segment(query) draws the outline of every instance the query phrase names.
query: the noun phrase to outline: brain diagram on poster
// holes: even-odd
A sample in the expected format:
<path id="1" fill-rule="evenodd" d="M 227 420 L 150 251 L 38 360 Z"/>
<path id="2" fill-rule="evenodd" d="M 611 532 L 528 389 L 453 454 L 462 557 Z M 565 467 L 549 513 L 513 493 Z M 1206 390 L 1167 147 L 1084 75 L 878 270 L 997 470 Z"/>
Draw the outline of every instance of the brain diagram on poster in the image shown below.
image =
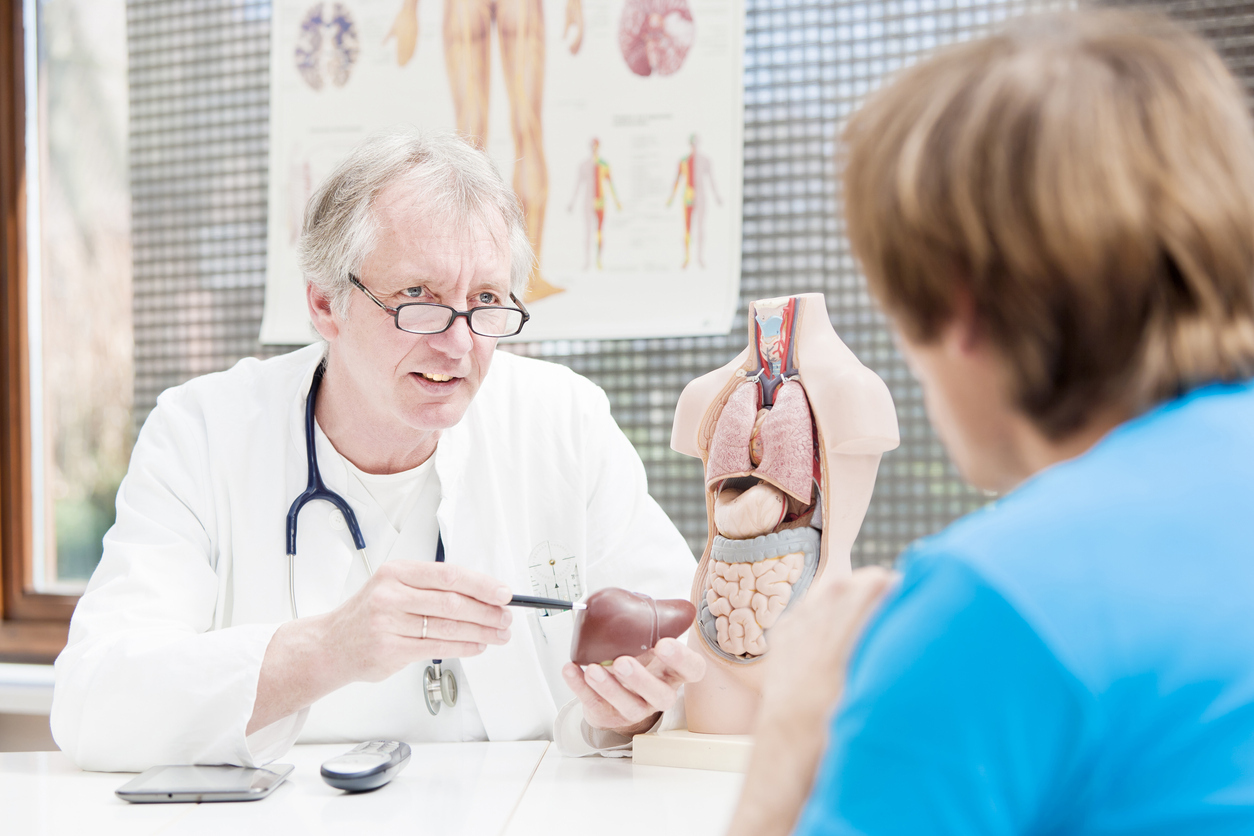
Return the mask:
<path id="1" fill-rule="evenodd" d="M 293 344 L 312 340 L 295 253 L 305 204 L 315 187 L 356 144 L 375 131 L 403 123 L 425 129 L 454 129 L 484 147 L 519 198 L 537 260 L 525 299 L 533 317 L 522 337 L 529 339 L 647 337 L 725 333 L 731 324 L 739 292 L 742 146 L 743 0 L 274 0 L 272 25 L 269 238 L 263 343 Z"/>

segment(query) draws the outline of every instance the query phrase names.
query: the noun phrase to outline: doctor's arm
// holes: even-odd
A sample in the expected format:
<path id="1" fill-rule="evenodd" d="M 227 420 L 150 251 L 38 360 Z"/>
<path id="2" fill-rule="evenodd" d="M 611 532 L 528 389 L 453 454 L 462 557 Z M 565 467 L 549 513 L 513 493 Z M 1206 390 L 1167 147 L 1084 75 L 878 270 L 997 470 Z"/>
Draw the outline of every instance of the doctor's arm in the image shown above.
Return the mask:
<path id="1" fill-rule="evenodd" d="M 117 521 L 104 537 L 102 558 L 75 610 L 66 647 L 57 660 L 51 727 L 59 747 L 83 769 L 137 771 L 162 763 L 249 763 L 252 759 L 243 730 L 254 697 L 256 672 L 275 626 L 260 623 L 215 631 L 220 585 L 211 533 L 215 527 L 209 462 L 201 423 L 174 398 L 163 395 L 138 437 L 128 472 L 117 493 Z"/>
<path id="2" fill-rule="evenodd" d="M 68 645 L 57 660 L 51 723 L 56 743 L 82 768 L 109 771 L 140 771 L 152 765 L 175 763 L 231 763 L 254 766 L 280 755 L 299 730 L 300 720 L 270 724 L 299 710 L 347 676 L 374 677 L 409 651 L 429 655 L 431 647 L 469 653 L 508 637 L 508 612 L 490 601 L 509 594 L 500 582 L 452 569 L 417 576 L 391 568 L 368 589 L 331 614 L 281 627 L 275 623 L 229 624 L 231 560 L 213 539 L 223 499 L 216 496 L 203 421 L 193 399 L 176 392 L 164 395 L 141 431 L 117 499 L 117 522 L 104 538 L 104 555 L 73 615 Z M 429 615 L 428 640 L 394 637 L 422 621 L 421 615 L 406 618 L 406 607 Z M 327 662 L 353 653 L 354 666 Z"/>
<path id="3" fill-rule="evenodd" d="M 380 566 L 366 584 L 346 602 L 330 612 L 283 623 L 275 632 L 265 652 L 258 679 L 256 700 L 246 729 L 249 735 L 305 708 L 322 697 L 350 683 L 359 681 L 380 682 L 413 662 L 435 658 L 457 658 L 478 655 L 490 644 L 499 645 L 509 641 L 511 614 L 505 607 L 512 595 L 508 587 L 485 574 L 454 565 L 411 561 L 389 561 Z"/>

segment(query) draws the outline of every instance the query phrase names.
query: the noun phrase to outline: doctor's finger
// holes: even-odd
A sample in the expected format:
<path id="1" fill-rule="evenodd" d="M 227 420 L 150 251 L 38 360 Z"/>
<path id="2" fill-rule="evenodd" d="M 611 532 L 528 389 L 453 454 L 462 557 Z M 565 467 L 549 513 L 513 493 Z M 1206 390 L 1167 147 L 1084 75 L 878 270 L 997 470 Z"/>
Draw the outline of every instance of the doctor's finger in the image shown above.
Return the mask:
<path id="1" fill-rule="evenodd" d="M 625 688 L 638 696 L 651 707 L 653 712 L 664 711 L 672 707 L 678 696 L 678 688 L 681 682 L 669 682 L 655 675 L 637 660 L 628 656 L 618 657 L 609 669 Z"/>
<path id="2" fill-rule="evenodd" d="M 412 662 L 437 658 L 443 659 L 472 657 L 482 654 L 486 649 L 486 645 L 482 643 L 451 641 L 440 641 L 424 640 L 413 638 L 402 638 L 406 652 L 406 657 Z"/>
<path id="3" fill-rule="evenodd" d="M 395 623 L 397 633 L 406 637 L 439 641 L 463 642 L 499 645 L 509 641 L 512 632 L 506 627 L 486 627 L 482 625 L 430 616 L 404 613 L 399 614 Z"/>
<path id="4" fill-rule="evenodd" d="M 607 702 L 626 721 L 625 726 L 638 723 L 657 711 L 642 697 L 624 686 L 618 679 L 599 664 L 588 665 L 584 670 L 585 680 L 591 689 Z"/>
<path id="5" fill-rule="evenodd" d="M 508 603 L 512 596 L 510 589 L 500 581 L 484 573 L 456 565 L 406 560 L 386 562 L 380 569 L 389 568 L 393 577 L 414 589 L 441 590 L 456 593 L 492 605 L 502 606 Z"/>
<path id="6" fill-rule="evenodd" d="M 400 610 L 413 615 L 434 617 L 495 628 L 508 627 L 512 622 L 513 616 L 505 607 L 489 605 L 470 597 L 454 592 L 406 588 L 400 591 Z"/>
<path id="7" fill-rule="evenodd" d="M 583 670 L 573 663 L 566 663 L 562 671 L 567 684 L 582 705 L 585 720 L 591 725 L 601 728 L 621 727 L 629 724 L 617 712 L 610 703 L 589 687 Z"/>
<path id="8" fill-rule="evenodd" d="M 706 663 L 704 658 L 686 644 L 676 639 L 663 639 L 653 648 L 652 659 L 646 666 L 649 671 L 670 684 L 674 685 L 700 681 L 706 672 Z"/>

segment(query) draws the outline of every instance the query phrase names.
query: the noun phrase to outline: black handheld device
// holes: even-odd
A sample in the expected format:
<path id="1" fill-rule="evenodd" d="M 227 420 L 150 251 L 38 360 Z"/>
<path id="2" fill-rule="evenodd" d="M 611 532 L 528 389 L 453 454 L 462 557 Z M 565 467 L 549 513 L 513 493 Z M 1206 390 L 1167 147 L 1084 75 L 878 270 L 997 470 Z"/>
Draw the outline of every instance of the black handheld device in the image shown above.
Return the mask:
<path id="1" fill-rule="evenodd" d="M 363 743 L 346 753 L 326 761 L 320 769 L 323 780 L 332 787 L 350 792 L 362 792 L 376 789 L 390 782 L 409 762 L 411 750 L 408 744 L 397 741 L 376 740 Z"/>

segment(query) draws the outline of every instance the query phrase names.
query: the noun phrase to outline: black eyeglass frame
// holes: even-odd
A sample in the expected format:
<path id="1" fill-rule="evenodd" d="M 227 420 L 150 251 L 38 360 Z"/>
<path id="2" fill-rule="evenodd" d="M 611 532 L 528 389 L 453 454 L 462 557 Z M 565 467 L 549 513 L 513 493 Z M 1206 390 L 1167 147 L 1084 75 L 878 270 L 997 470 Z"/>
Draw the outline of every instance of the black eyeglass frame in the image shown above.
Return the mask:
<path id="1" fill-rule="evenodd" d="M 466 318 L 469 329 L 477 335 L 497 339 L 517 335 L 529 320 L 531 316 L 521 301 L 511 291 L 510 300 L 518 307 L 512 308 L 505 306 L 481 306 L 463 311 L 459 311 L 451 306 L 438 303 L 424 302 L 405 303 L 395 307 L 390 307 L 381 301 L 351 273 L 347 275 L 351 283 L 362 291 L 373 302 L 393 317 L 396 328 L 404 332 L 427 336 L 442 333 L 450 328 L 459 316 Z M 443 328 L 437 331 L 411 331 L 398 325 L 401 308 L 418 306 L 443 308 L 451 312 L 448 322 Z M 472 314 L 481 310 L 513 310 L 521 313 L 523 318 L 517 329 L 509 334 L 501 335 L 483 334 L 474 328 Z"/>

